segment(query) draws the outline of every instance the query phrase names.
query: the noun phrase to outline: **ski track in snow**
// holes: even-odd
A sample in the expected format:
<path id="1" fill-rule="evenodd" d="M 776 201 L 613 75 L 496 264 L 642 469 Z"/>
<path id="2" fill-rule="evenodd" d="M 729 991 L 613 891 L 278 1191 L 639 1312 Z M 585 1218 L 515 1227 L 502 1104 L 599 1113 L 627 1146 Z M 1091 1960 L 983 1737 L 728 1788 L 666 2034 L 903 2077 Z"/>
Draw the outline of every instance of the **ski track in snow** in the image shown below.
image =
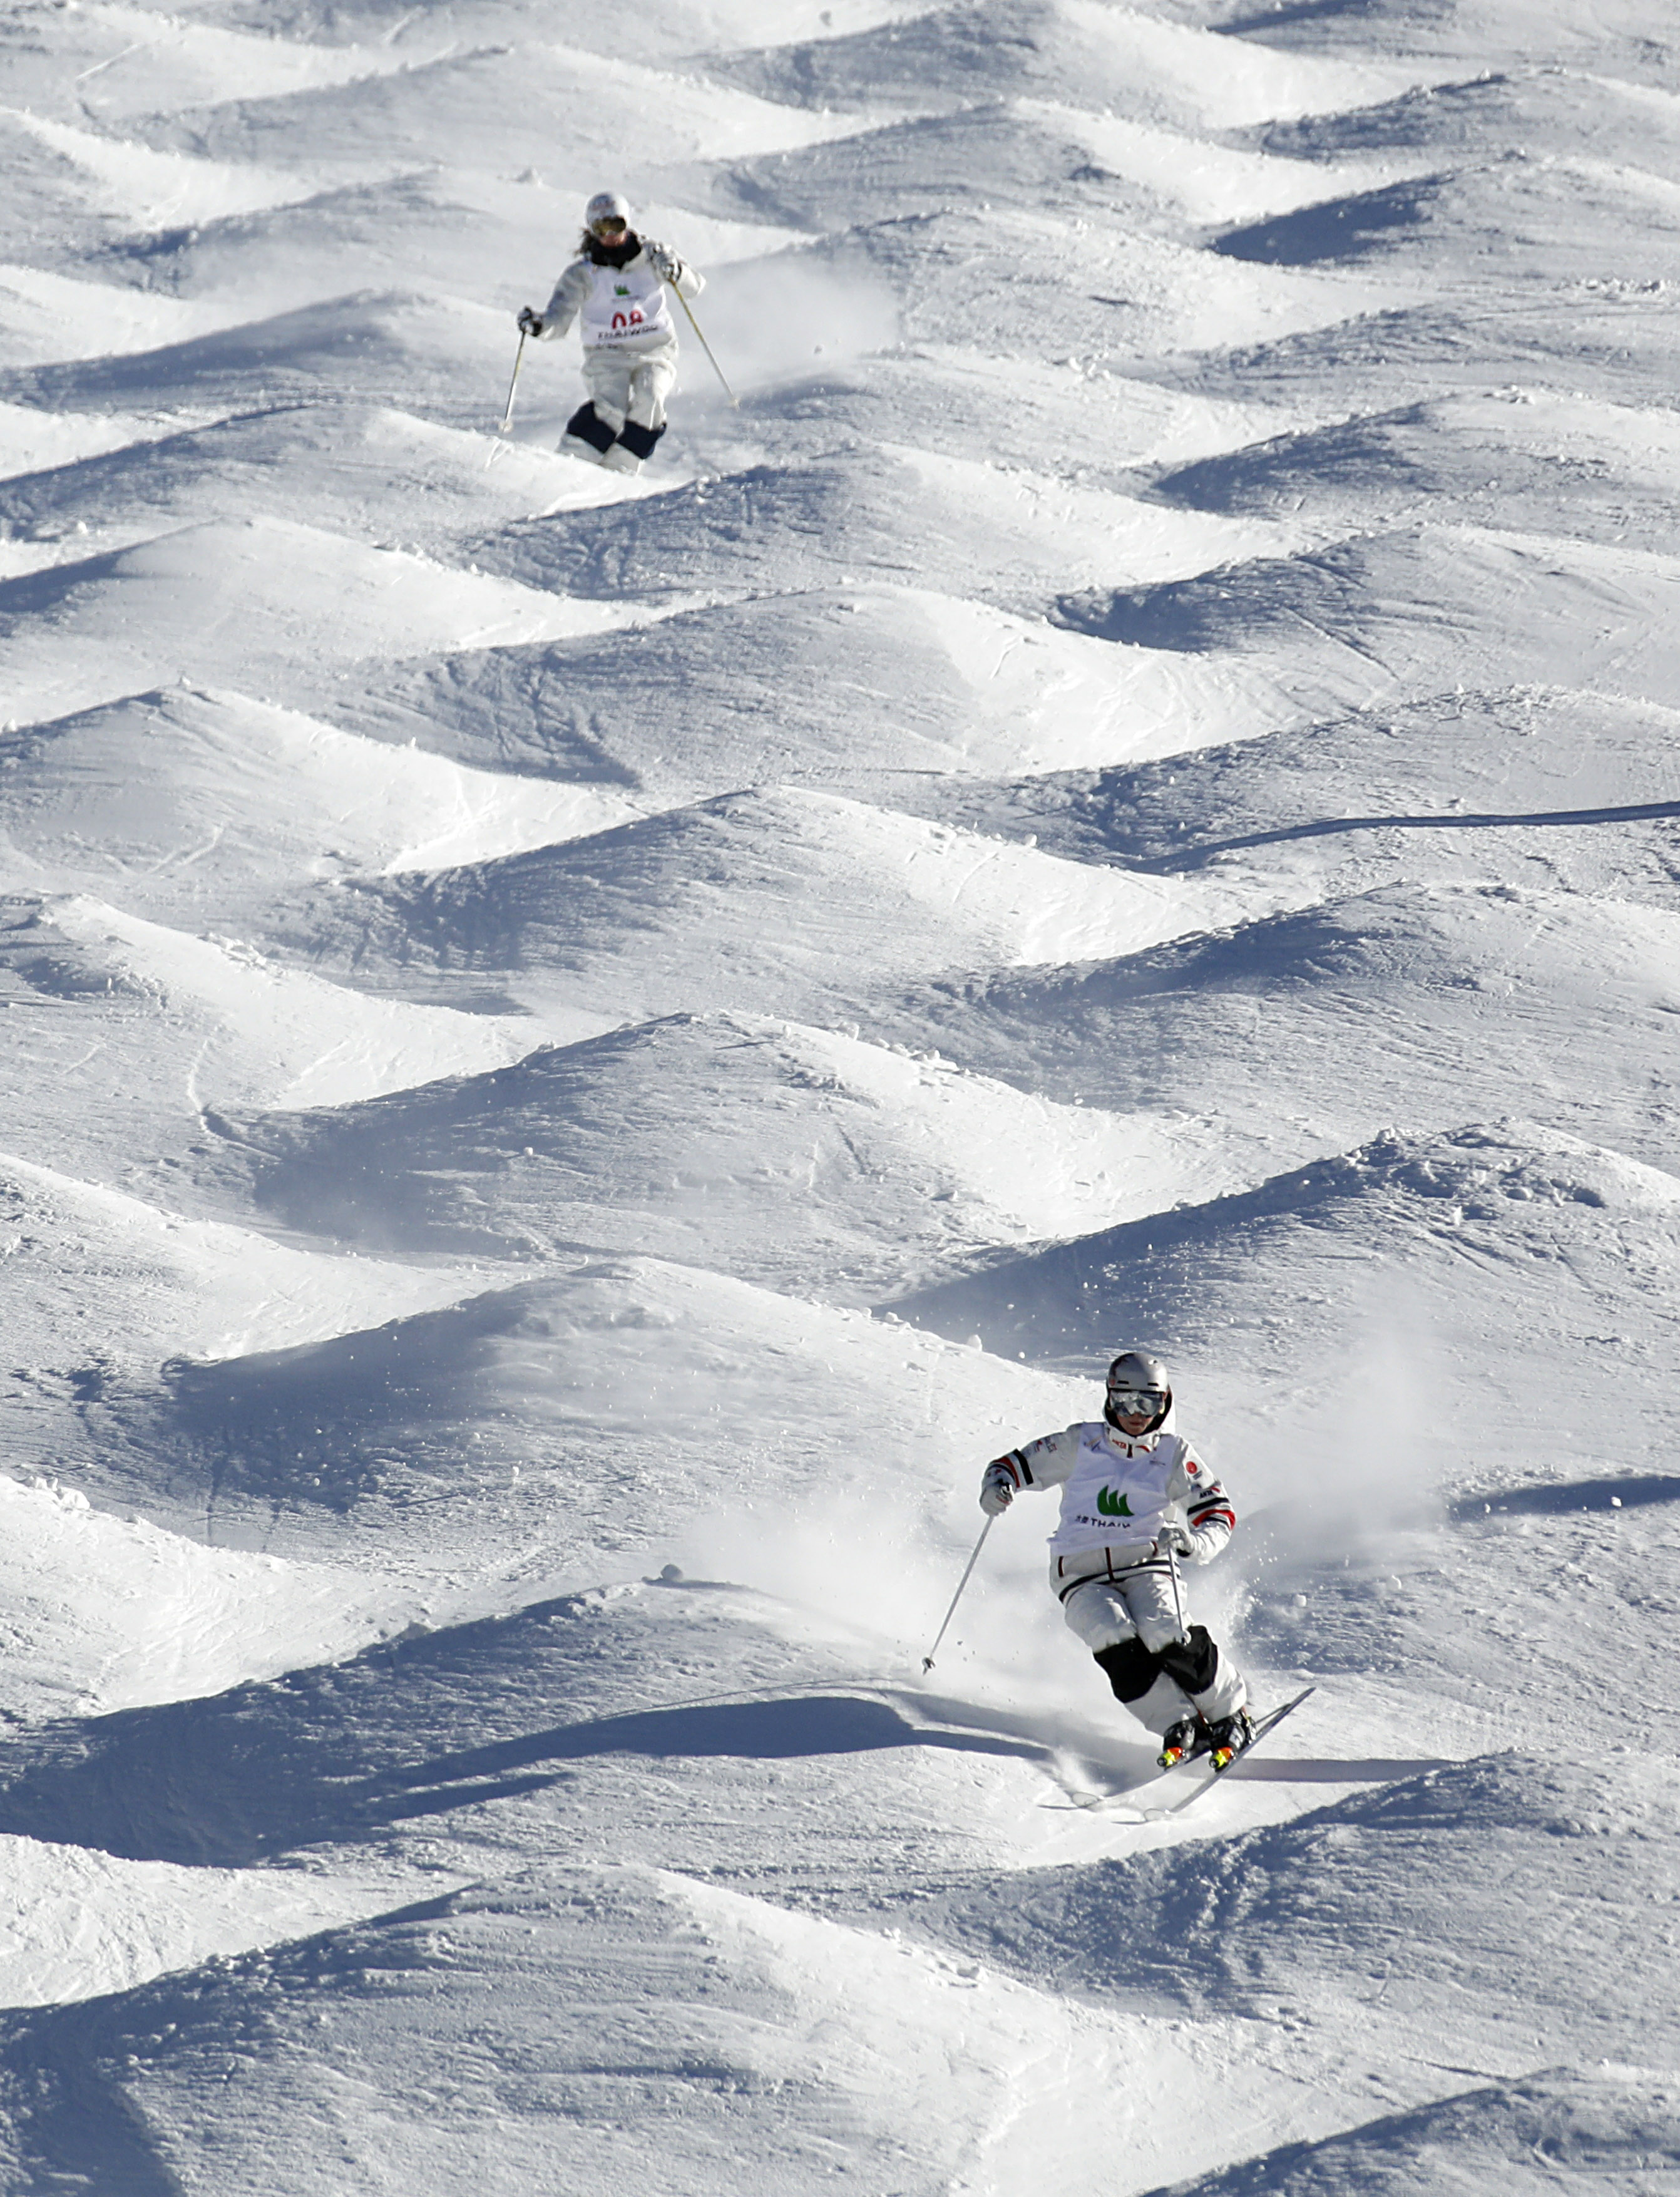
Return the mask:
<path id="1" fill-rule="evenodd" d="M 970 2197 L 1653 2189 L 1680 2171 L 1673 2007 L 1680 1255 L 1680 658 L 1676 658 L 1680 47 L 1652 0 L 1242 11 L 1223 0 L 656 4 L 634 28 L 523 0 L 422 8 L 87 0 L 22 10 L 0 50 L 0 1268 L 9 1341 L 0 1427 L 0 2181 L 20 2193 L 623 2192 Z M 1140 1819 L 1150 1753 L 1058 1621 L 1028 1498 L 993 1534 L 931 1675 L 918 1667 L 973 1539 L 984 1459 L 1094 1409 L 1101 1363 L 1124 1342 L 1161 1349 L 1244 1522 L 1191 1597 L 1267 1702 L 1313 1684 L 1301 1713 L 1183 1817 Z M 520 303 L 541 304 L 604 183 L 710 277 L 698 310 L 739 407 L 688 341 L 669 438 L 634 482 L 559 457 L 576 347 L 528 351 L 511 435 L 496 438 Z"/>

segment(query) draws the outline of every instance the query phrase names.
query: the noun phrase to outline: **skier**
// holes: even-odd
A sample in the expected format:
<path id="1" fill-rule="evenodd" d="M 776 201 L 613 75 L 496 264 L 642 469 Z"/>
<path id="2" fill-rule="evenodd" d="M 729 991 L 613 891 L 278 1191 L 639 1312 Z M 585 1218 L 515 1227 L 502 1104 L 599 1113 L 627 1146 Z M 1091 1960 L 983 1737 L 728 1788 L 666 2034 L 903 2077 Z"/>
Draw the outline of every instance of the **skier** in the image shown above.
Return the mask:
<path id="1" fill-rule="evenodd" d="M 663 245 L 640 238 L 631 226 L 631 209 L 619 194 L 605 190 L 590 198 L 577 258 L 565 270 L 542 314 L 522 307 L 517 322 L 523 333 L 542 340 L 564 334 L 581 316 L 584 377 L 590 397 L 568 420 L 559 449 L 617 471 L 634 474 L 652 454 L 665 428 L 664 399 L 675 382 L 679 348 L 665 287 L 668 283 L 686 298 L 700 294 L 704 279 Z"/>
<path id="2" fill-rule="evenodd" d="M 1214 1771 L 1223 1771 L 1254 1736 L 1243 1676 L 1202 1626 L 1185 1624 L 1176 1560 L 1205 1564 L 1221 1551 L 1235 1529 L 1235 1513 L 1223 1488 L 1173 1426 L 1173 1400 L 1167 1369 L 1159 1359 L 1134 1349 L 1118 1354 L 1108 1366 L 1104 1421 L 1075 1424 L 1008 1452 L 985 1467 L 980 1505 L 989 1516 L 1001 1514 L 1021 1488 L 1061 1487 L 1061 1517 L 1050 1541 L 1051 1586 L 1061 1599 L 1067 1624 L 1090 1648 L 1117 1699 L 1162 1740 L 1159 1765 L 1169 1769 L 1189 1755 L 1209 1753 Z"/>

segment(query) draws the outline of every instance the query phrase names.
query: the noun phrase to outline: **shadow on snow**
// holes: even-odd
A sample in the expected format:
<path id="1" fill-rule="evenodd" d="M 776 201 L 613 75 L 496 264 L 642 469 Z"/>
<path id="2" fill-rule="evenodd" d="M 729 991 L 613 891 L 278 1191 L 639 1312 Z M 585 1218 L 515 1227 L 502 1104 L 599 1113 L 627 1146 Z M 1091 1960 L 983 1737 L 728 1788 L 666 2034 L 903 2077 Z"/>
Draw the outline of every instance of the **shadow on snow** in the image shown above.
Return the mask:
<path id="1" fill-rule="evenodd" d="M 1459 1498 L 1452 1503 L 1448 1514 L 1456 1521 L 1502 1515 L 1553 1515 L 1619 1508 L 1633 1509 L 1680 1500 L 1680 1476 L 1656 1474 L 1626 1474 L 1563 1482 L 1548 1482 Z"/>
<path id="2" fill-rule="evenodd" d="M 1144 872 L 1175 875 L 1201 868 L 1228 854 L 1258 847 L 1329 836 L 1387 830 L 1436 831 L 1580 826 L 1662 820 L 1680 816 L 1680 802 L 1666 802 L 1526 813 L 1469 812 L 1444 814 L 1370 814 L 1323 819 L 1187 847 L 1166 856 L 1133 861 L 1126 866 Z"/>
<path id="3" fill-rule="evenodd" d="M 578 1668 L 575 1601 L 565 1599 L 408 1642 L 382 1644 L 343 1665 L 322 1667 L 220 1695 L 50 1725 L 14 1741 L 0 1802 L 0 1832 L 186 1865 L 248 1866 L 301 1846 L 364 1839 L 394 1824 L 553 1788 L 580 1774 L 576 1766 L 618 1755 L 652 1760 L 787 1760 L 921 1747 L 1025 1759 L 1049 1768 L 1052 1748 L 1012 1728 L 1015 1720 L 919 1700 L 909 1713 L 871 1692 L 816 1691 L 754 1700 L 703 1701 L 634 1713 L 578 1717 L 531 1730 L 533 1708 L 576 1695 L 593 1675 Z M 937 1727 L 918 1720 L 931 1710 L 942 1719 Z"/>

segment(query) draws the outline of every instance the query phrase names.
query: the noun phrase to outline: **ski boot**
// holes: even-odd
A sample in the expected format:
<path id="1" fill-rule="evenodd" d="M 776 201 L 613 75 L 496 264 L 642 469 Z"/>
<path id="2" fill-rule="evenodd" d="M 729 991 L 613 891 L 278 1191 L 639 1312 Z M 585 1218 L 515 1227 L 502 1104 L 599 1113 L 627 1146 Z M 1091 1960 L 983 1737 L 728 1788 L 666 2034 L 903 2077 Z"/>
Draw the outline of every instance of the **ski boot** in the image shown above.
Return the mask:
<path id="1" fill-rule="evenodd" d="M 1174 1768 L 1180 1763 L 1208 1751 L 1210 1744 L 1209 1729 L 1198 1714 L 1182 1717 L 1171 1725 L 1163 1736 L 1162 1745 L 1157 1759 L 1159 1767 L 1164 1771 Z"/>
<path id="2" fill-rule="evenodd" d="M 1246 1708 L 1237 1710 L 1232 1716 L 1219 1720 L 1209 1727 L 1209 1751 L 1213 1769 L 1216 1774 L 1223 1771 L 1252 1742 L 1254 1736 L 1253 1722 Z"/>

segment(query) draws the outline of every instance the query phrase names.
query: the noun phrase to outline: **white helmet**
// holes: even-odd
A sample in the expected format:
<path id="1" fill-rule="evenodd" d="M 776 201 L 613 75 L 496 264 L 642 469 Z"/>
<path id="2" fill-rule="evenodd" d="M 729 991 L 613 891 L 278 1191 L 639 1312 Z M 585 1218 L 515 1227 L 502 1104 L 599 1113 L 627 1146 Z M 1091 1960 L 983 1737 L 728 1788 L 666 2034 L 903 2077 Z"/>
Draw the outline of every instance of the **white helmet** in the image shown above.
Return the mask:
<path id="1" fill-rule="evenodd" d="M 1150 1354 L 1129 1349 L 1115 1357 L 1107 1369 L 1104 1418 L 1112 1425 L 1119 1425 L 1121 1399 L 1127 1399 L 1124 1416 L 1149 1415 L 1144 1432 L 1153 1432 L 1163 1423 L 1172 1406 L 1173 1399 L 1169 1377 L 1164 1363 Z"/>
<path id="2" fill-rule="evenodd" d="M 626 200 L 617 193 L 610 190 L 597 193 L 588 201 L 585 212 L 585 223 L 592 234 L 600 234 L 602 229 L 622 227 L 628 230 L 631 224 L 631 210 Z"/>

